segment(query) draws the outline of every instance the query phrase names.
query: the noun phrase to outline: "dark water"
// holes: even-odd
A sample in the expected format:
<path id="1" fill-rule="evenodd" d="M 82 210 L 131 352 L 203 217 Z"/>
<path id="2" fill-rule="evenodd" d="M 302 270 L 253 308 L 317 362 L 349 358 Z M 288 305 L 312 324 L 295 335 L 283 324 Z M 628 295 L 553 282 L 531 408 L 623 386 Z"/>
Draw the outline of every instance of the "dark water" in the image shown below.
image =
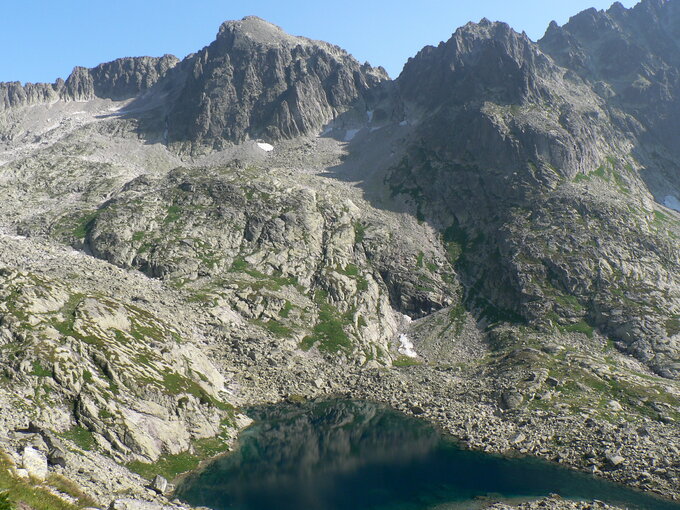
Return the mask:
<path id="1" fill-rule="evenodd" d="M 257 422 L 241 434 L 241 447 L 232 454 L 221 458 L 185 480 L 177 489 L 178 497 L 194 505 L 203 505 L 218 510 L 301 510 L 410 510 L 434 508 L 477 508 L 481 498 L 502 499 L 534 499 L 555 492 L 566 498 L 600 500 L 637 510 L 680 510 L 680 504 L 667 501 L 552 464 L 534 459 L 509 459 L 487 454 L 462 450 L 423 422 L 368 402 L 330 401 L 301 405 L 285 404 L 248 411 Z"/>

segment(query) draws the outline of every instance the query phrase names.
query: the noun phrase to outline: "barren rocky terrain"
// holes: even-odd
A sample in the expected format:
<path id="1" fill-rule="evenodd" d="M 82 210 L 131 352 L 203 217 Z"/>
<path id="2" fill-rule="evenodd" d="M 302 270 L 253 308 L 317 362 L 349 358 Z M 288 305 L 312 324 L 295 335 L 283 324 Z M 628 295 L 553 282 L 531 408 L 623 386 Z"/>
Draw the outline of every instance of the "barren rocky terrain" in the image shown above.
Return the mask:
<path id="1" fill-rule="evenodd" d="M 339 396 L 379 401 L 432 422 L 473 449 L 546 458 L 673 499 L 680 498 L 680 228 L 677 109 L 680 105 L 677 23 L 680 1 L 644 0 L 634 8 L 582 12 L 563 27 L 551 25 L 542 41 L 534 42 L 501 23 L 467 24 L 437 47 L 426 47 L 409 61 L 398 79 L 355 59 L 336 46 L 283 33 L 280 28 L 254 17 L 223 24 L 214 43 L 181 61 L 173 57 L 122 59 L 90 69 L 76 68 L 68 80 L 47 84 L 0 84 L 0 465 L 0 488 L 7 487 L 30 508 L 184 508 L 166 482 L 232 447 L 239 430 L 250 422 L 241 409 L 250 404 Z M 553 498 L 518 508 L 590 508 Z"/>

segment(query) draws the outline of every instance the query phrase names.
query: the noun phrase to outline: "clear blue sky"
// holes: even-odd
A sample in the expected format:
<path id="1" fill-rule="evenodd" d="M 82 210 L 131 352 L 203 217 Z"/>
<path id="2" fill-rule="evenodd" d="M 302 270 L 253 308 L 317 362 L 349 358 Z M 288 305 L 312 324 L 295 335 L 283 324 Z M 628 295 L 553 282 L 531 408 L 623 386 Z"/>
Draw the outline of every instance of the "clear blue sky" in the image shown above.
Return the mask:
<path id="1" fill-rule="evenodd" d="M 393 78 L 397 76 L 406 60 L 424 46 L 448 39 L 456 28 L 470 21 L 478 21 L 484 17 L 507 22 L 518 31 L 524 30 L 534 40 L 541 37 L 552 19 L 563 25 L 571 15 L 590 7 L 607 8 L 613 0 L 362 0 L 290 0 L 162 0 L 22 0 L 4 3 L 0 17 L 0 81 L 52 82 L 58 77 L 66 78 L 75 65 L 90 67 L 124 56 L 159 55 L 170 53 L 182 58 L 213 41 L 221 22 L 254 14 L 279 25 L 289 33 L 327 41 L 343 47 L 361 61 L 384 66 Z M 626 8 L 635 5 L 636 0 L 622 0 Z"/>

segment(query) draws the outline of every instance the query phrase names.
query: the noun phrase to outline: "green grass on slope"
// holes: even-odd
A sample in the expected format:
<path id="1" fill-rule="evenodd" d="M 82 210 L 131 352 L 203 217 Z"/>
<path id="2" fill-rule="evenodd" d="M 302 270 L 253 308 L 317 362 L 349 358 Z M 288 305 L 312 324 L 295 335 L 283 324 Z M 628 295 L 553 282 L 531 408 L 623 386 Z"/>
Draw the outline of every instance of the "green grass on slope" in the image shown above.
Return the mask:
<path id="1" fill-rule="evenodd" d="M 26 505 L 33 510 L 77 510 L 94 504 L 93 500 L 82 493 L 76 485 L 64 479 L 53 480 L 51 476 L 48 484 L 77 498 L 79 504 L 72 504 L 67 502 L 30 480 L 19 479 L 11 474 L 12 461 L 6 454 L 0 453 L 0 491 L 4 495 L 0 499 L 0 510 L 11 510 L 19 508 L 19 504 Z"/>

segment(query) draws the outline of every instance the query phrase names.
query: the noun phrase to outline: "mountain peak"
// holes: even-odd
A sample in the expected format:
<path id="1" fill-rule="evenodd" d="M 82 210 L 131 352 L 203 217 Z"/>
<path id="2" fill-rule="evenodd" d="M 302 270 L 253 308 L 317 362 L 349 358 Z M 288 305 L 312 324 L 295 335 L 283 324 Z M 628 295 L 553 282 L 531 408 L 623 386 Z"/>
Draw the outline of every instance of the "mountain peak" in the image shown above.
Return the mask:
<path id="1" fill-rule="evenodd" d="M 247 45 L 250 43 L 267 46 L 281 46 L 294 45 L 306 42 L 305 38 L 293 36 L 285 32 L 282 28 L 259 17 L 255 16 L 247 16 L 240 20 L 227 21 L 222 24 L 219 30 L 217 40 L 229 40 L 234 46 Z"/>

